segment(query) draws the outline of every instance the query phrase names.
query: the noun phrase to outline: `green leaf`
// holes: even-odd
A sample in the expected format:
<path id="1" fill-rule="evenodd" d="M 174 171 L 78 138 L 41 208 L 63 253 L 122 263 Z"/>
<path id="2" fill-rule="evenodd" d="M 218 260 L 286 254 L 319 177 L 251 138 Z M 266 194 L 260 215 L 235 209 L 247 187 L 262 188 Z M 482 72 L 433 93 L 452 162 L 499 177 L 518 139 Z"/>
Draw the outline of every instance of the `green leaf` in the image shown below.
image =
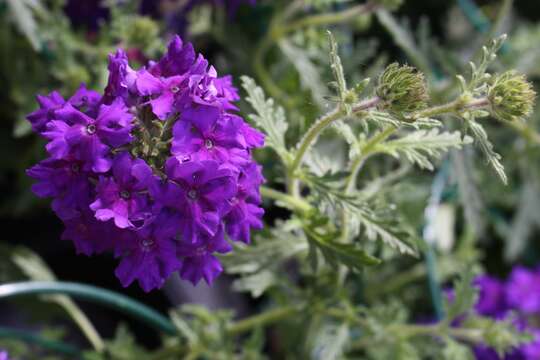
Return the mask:
<path id="1" fill-rule="evenodd" d="M 450 338 L 445 338 L 445 345 L 441 353 L 442 359 L 447 360 L 474 360 L 474 356 L 469 346 L 460 343 Z"/>
<path id="2" fill-rule="evenodd" d="M 249 115 L 249 118 L 254 121 L 257 126 L 267 135 L 266 140 L 266 145 L 274 149 L 285 163 L 289 162 L 291 158 L 285 144 L 285 136 L 288 126 L 286 121 L 285 112 L 282 107 L 275 105 L 274 100 L 270 98 L 266 98 L 262 88 L 259 87 L 252 78 L 245 76 L 241 76 L 242 85 L 248 95 L 246 99 L 257 113 Z"/>
<path id="3" fill-rule="evenodd" d="M 496 320 L 488 317 L 474 316 L 468 316 L 460 327 L 467 329 L 474 329 L 482 334 L 481 342 L 490 347 L 494 348 L 501 357 L 506 353 L 517 347 L 521 344 L 529 342 L 533 340 L 534 336 L 528 332 L 517 329 L 516 325 L 516 320 L 512 315 L 503 320 Z"/>
<path id="4" fill-rule="evenodd" d="M 504 168 L 501 162 L 502 156 L 496 152 L 495 152 L 493 144 L 489 141 L 488 136 L 482 125 L 473 120 L 468 120 L 467 124 L 476 143 L 484 154 L 489 165 L 494 169 L 496 173 L 505 185 L 509 182 L 508 181 Z"/>
<path id="5" fill-rule="evenodd" d="M 320 251 L 324 258 L 331 266 L 336 267 L 340 264 L 342 264 L 352 269 L 362 270 L 364 266 L 372 266 L 380 264 L 380 260 L 370 255 L 363 250 L 359 248 L 354 244 L 339 243 L 332 240 L 338 238 L 338 234 L 321 235 L 307 228 L 306 231 L 308 238 L 316 247 Z"/>
<path id="6" fill-rule="evenodd" d="M 117 327 L 113 341 L 107 341 L 106 346 L 107 351 L 111 358 L 115 360 L 128 360 L 140 358 L 146 358 L 147 354 L 146 350 L 139 346 L 133 335 L 129 331 L 125 324 L 121 324 Z"/>
<path id="7" fill-rule="evenodd" d="M 294 256 L 299 253 L 308 249 L 308 245 L 306 239 L 298 232 L 294 232 L 284 229 L 287 223 L 278 223 L 271 233 L 265 233 L 257 236 L 256 241 L 248 246 L 241 244 L 235 244 L 235 250 L 227 254 L 220 256 L 226 272 L 233 274 L 252 274 L 278 264 L 287 259 Z"/>
<path id="8" fill-rule="evenodd" d="M 411 238 L 411 234 L 403 229 L 400 223 L 400 220 L 393 215 L 382 216 L 367 207 L 364 207 L 359 209 L 352 214 L 359 225 L 361 231 L 369 240 L 380 240 L 387 245 L 403 254 L 407 254 L 416 256 L 417 252 Z"/>
<path id="9" fill-rule="evenodd" d="M 498 52 L 504 43 L 507 37 L 505 33 L 497 38 L 493 39 L 488 46 L 483 46 L 482 51 L 482 56 L 480 61 L 477 66 L 474 62 L 470 62 L 469 64 L 471 68 L 471 76 L 470 80 L 466 86 L 464 90 L 474 92 L 482 85 L 489 80 L 489 76 L 485 76 L 489 65 L 495 61 Z"/>
<path id="10" fill-rule="evenodd" d="M 454 283 L 454 299 L 451 300 L 445 299 L 445 308 L 446 310 L 445 323 L 449 324 L 459 316 L 469 312 L 476 302 L 478 291 L 473 285 L 472 283 L 474 276 L 472 271 L 466 271 L 461 277 L 461 278 Z"/>
<path id="11" fill-rule="evenodd" d="M 320 176 L 310 173 L 303 174 L 303 180 L 310 185 L 313 191 L 314 201 L 319 204 L 319 207 L 325 209 L 326 205 L 330 206 L 335 210 L 340 209 L 344 210 L 349 217 L 352 224 L 356 224 L 367 238 L 374 241 L 379 240 L 403 254 L 416 255 L 417 253 L 409 232 L 405 231 L 394 213 L 388 215 L 388 208 L 384 211 L 376 211 L 370 208 L 369 205 L 361 192 L 346 194 L 344 190 L 343 180 L 348 176 L 348 172 L 328 172 Z M 339 212 L 335 211 L 331 215 Z"/>
<path id="12" fill-rule="evenodd" d="M 36 52 L 41 49 L 41 45 L 38 26 L 34 14 L 36 12 L 44 12 L 43 8 L 39 0 L 7 0 L 8 8 L 14 22 L 20 31 L 28 40 Z"/>
<path id="13" fill-rule="evenodd" d="M 294 45 L 289 40 L 282 40 L 278 43 L 281 50 L 287 57 L 289 61 L 293 64 L 297 71 L 300 81 L 301 87 L 310 91 L 311 91 L 313 98 L 318 105 L 323 106 L 325 94 L 326 89 L 321 78 L 321 69 L 315 65 L 313 61 L 310 58 L 308 52 L 301 48 Z"/>
<path id="14" fill-rule="evenodd" d="M 472 138 L 468 137 L 462 138 L 460 132 L 439 132 L 439 129 L 435 128 L 431 130 L 420 130 L 394 140 L 387 141 L 376 146 L 376 151 L 383 152 L 399 159 L 403 156 L 413 163 L 424 169 L 432 170 L 435 168 L 429 158 L 440 158 L 444 152 L 452 148 L 460 149 L 464 145 L 472 142 Z"/>
<path id="15" fill-rule="evenodd" d="M 338 52 L 338 46 L 336 41 L 333 35 L 330 31 L 327 31 L 330 47 L 330 64 L 335 81 L 337 91 L 341 106 L 346 110 L 348 115 L 352 110 L 350 103 L 352 103 L 348 99 L 349 92 L 347 86 L 343 68 Z"/>
<path id="16" fill-rule="evenodd" d="M 347 323 L 335 324 L 324 323 L 319 329 L 312 340 L 311 359 L 316 360 L 336 360 L 341 358 L 350 337 L 349 327 Z"/>
<path id="17" fill-rule="evenodd" d="M 235 280 L 232 285 L 234 290 L 242 292 L 249 292 L 253 298 L 257 298 L 264 294 L 268 289 L 278 283 L 278 278 L 276 275 L 276 273 L 268 270 L 262 270 L 251 275 L 247 275 Z"/>

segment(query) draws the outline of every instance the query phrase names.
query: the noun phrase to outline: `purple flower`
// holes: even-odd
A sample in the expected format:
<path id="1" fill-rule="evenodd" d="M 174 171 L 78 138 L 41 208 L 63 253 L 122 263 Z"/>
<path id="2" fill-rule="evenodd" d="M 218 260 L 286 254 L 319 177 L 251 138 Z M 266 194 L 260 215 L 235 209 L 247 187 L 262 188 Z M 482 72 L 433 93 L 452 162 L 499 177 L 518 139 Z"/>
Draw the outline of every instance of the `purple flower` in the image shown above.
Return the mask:
<path id="1" fill-rule="evenodd" d="M 132 139 L 130 132 L 132 128 L 131 121 L 133 117 L 129 112 L 121 100 L 117 99 L 110 105 L 101 105 L 97 118 L 91 118 L 68 104 L 62 109 L 57 111 L 56 115 L 60 120 L 51 121 L 47 126 L 48 130 L 43 135 L 52 141 L 46 147 L 53 158 L 60 159 L 72 154 L 77 159 L 85 162 L 85 167 L 99 173 L 105 172 L 109 170 L 112 162 L 109 153 L 110 147 L 118 147 L 129 143 Z"/>
<path id="2" fill-rule="evenodd" d="M 93 212 L 88 209 L 80 213 L 76 216 L 64 221 L 65 229 L 62 235 L 62 240 L 69 240 L 73 242 L 77 253 L 89 256 L 93 254 L 101 253 L 105 251 L 123 249 L 126 234 L 122 232 L 111 222 L 101 222 L 96 219 Z"/>
<path id="3" fill-rule="evenodd" d="M 238 188 L 237 195 L 230 200 L 232 208 L 225 218 L 227 234 L 233 239 L 246 243 L 250 243 L 250 235 L 251 229 L 260 229 L 263 227 L 262 218 L 264 211 L 260 206 L 261 200 L 259 192 L 259 187 L 264 181 L 260 167 L 254 163 L 250 163 L 238 176 Z"/>
<path id="4" fill-rule="evenodd" d="M 129 104 L 130 91 L 134 89 L 136 78 L 136 72 L 130 68 L 127 55 L 123 50 L 119 49 L 114 55 L 112 54 L 109 55 L 109 75 L 107 87 L 105 88 L 104 101 L 107 105 L 119 98 L 123 99 L 127 103 Z"/>
<path id="5" fill-rule="evenodd" d="M 198 107 L 186 109 L 182 114 L 181 118 L 175 124 L 173 130 L 173 139 L 171 152 L 180 159 L 188 157 L 194 160 L 216 160 L 222 163 L 232 162 L 238 164 L 246 163 L 249 159 L 249 155 L 246 150 L 246 142 L 240 131 L 244 123 L 236 118 L 223 118 L 219 109 L 208 106 L 198 106 Z"/>
<path id="6" fill-rule="evenodd" d="M 521 347 L 521 351 L 523 354 L 525 359 L 530 360 L 535 360 L 540 359 L 540 329 L 537 329 L 532 332 L 532 334 L 534 337 L 533 341 L 524 345 Z"/>
<path id="7" fill-rule="evenodd" d="M 124 287 L 128 286 L 135 280 L 137 280 L 142 289 L 147 292 L 153 289 L 161 287 L 170 274 L 179 269 L 181 264 L 176 254 L 176 247 L 175 236 L 177 232 L 178 219 L 173 215 L 163 212 L 161 214 L 151 219 L 140 229 L 132 232 L 132 238 L 125 245 L 124 253 L 118 266 L 115 273 Z"/>
<path id="8" fill-rule="evenodd" d="M 64 220 L 79 216 L 81 212 L 87 209 L 92 195 L 91 185 L 89 179 L 91 175 L 83 170 L 83 163 L 77 160 L 67 158 L 58 160 L 54 159 L 48 159 L 41 162 L 27 170 L 27 175 L 39 181 L 32 186 L 32 190 L 38 197 L 54 197 L 52 204 L 52 208 L 59 217 Z"/>
<path id="9" fill-rule="evenodd" d="M 514 268 L 511 274 L 506 287 L 506 295 L 508 303 L 511 306 L 526 314 L 538 313 L 540 310 L 540 273 L 527 270 L 526 268 L 519 266 Z"/>
<path id="10" fill-rule="evenodd" d="M 113 163 L 112 170 L 112 177 L 105 176 L 101 176 L 96 187 L 97 197 L 90 207 L 95 213 L 96 218 L 101 221 L 106 221 L 113 219 L 116 226 L 122 229 L 130 227 L 134 227 L 132 221 L 139 221 L 143 220 L 147 217 L 148 209 L 148 198 L 146 193 L 148 189 L 149 184 L 153 179 L 152 169 L 141 159 L 132 159 L 129 153 L 123 152 L 116 156 Z"/>
<path id="11" fill-rule="evenodd" d="M 187 245 L 179 246 L 178 253 L 183 259 L 179 273 L 182 278 L 190 281 L 195 285 L 203 278 L 210 285 L 213 281 L 223 270 L 221 264 L 217 258 L 211 254 L 215 252 L 222 253 L 226 253 L 232 250 L 231 246 L 224 238 L 221 225 L 215 235 L 210 237 L 204 236 L 197 239 L 196 243 Z"/>
<path id="12" fill-rule="evenodd" d="M 0 351 L 0 360 L 9 360 L 9 357 L 7 351 Z"/>
<path id="13" fill-rule="evenodd" d="M 88 90 L 85 84 L 81 84 L 79 88 L 76 92 L 68 101 L 71 105 L 80 111 L 87 115 L 91 117 L 96 117 L 98 113 L 102 97 L 98 92 L 92 90 Z"/>
<path id="14" fill-rule="evenodd" d="M 479 289 L 479 297 L 475 307 L 476 311 L 480 314 L 494 317 L 501 320 L 505 315 L 507 311 L 507 307 L 505 295 L 505 288 L 503 283 L 497 279 L 494 278 L 487 275 L 483 275 L 476 278 L 474 282 Z"/>
<path id="15" fill-rule="evenodd" d="M 238 93 L 238 89 L 234 86 L 232 80 L 232 76 L 226 74 L 226 76 L 214 79 L 214 85 L 216 89 L 218 97 L 225 99 L 229 107 L 225 110 L 235 110 L 238 108 L 232 103 L 241 99 Z"/>
<path id="16" fill-rule="evenodd" d="M 164 57 L 159 62 L 151 64 L 149 70 L 151 74 L 157 77 L 168 77 L 185 74 L 191 67 L 195 60 L 196 56 L 192 44 L 188 43 L 184 44 L 179 36 L 175 35 L 168 45 L 168 50 Z"/>
<path id="17" fill-rule="evenodd" d="M 137 79 L 136 84 L 138 92 L 144 96 L 158 95 L 149 101 L 153 112 L 159 119 L 164 120 L 175 110 L 176 97 L 179 92 L 182 91 L 182 83 L 185 78 L 181 76 L 173 76 L 168 78 L 160 79 L 156 78 L 147 71 L 141 71 Z"/>
<path id="18" fill-rule="evenodd" d="M 50 157 L 26 171 L 36 182 L 31 189 L 40 197 L 52 197 L 52 208 L 66 226 L 61 239 L 73 241 L 77 253 L 88 255 L 111 251 L 120 261 L 115 273 L 125 287 L 136 280 L 145 291 L 160 287 L 172 272 L 178 271 L 182 277 L 196 284 L 203 278 L 209 285 L 223 270 L 215 254 L 231 251 L 232 247 L 225 238 L 225 231 L 231 239 L 249 243 L 251 230 L 262 228 L 262 211 L 259 189 L 264 180 L 260 168 L 252 159 L 252 149 L 264 145 L 264 136 L 245 122 L 240 116 L 230 113 L 238 108 L 232 103 L 240 98 L 230 76 L 221 77 L 202 55 L 196 55 L 191 44 L 184 44 L 179 37 L 174 37 L 164 57 L 157 62 L 150 62 L 146 68 L 136 70 L 130 69 L 126 55 L 121 49 L 109 57 L 109 80 L 103 96 L 82 85 L 67 102 L 56 92 L 37 98 L 41 108 L 28 116 L 35 130 L 49 140 L 46 147 Z"/>
<path id="19" fill-rule="evenodd" d="M 229 210 L 230 206 L 228 202 L 236 193 L 236 186 L 233 175 L 228 169 L 220 169 L 218 163 L 214 161 L 190 161 L 182 163 L 175 158 L 170 158 L 166 164 L 166 173 L 170 180 L 158 196 L 162 199 L 163 204 L 181 212 L 185 219 L 183 234 L 184 240 L 194 243 L 201 234 L 211 236 L 215 235 L 218 229 L 221 216 Z"/>
<path id="20" fill-rule="evenodd" d="M 62 107 L 65 103 L 64 98 L 56 91 L 52 91 L 48 96 L 38 95 L 37 100 L 40 108 L 27 116 L 28 121 L 31 123 L 33 131 L 40 134 L 46 130 L 46 124 L 53 120 L 55 115 L 55 111 Z"/>

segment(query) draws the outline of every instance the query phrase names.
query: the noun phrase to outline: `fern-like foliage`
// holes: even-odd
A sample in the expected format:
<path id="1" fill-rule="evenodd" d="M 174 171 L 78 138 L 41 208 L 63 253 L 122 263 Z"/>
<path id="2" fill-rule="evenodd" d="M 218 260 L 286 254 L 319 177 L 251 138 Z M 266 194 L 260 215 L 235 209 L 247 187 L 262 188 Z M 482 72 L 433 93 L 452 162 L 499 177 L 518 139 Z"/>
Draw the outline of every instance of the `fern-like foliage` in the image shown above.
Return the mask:
<path id="1" fill-rule="evenodd" d="M 287 164 L 290 160 L 290 155 L 287 149 L 285 141 L 285 136 L 288 126 L 284 110 L 281 106 L 277 106 L 272 98 L 266 98 L 263 90 L 255 82 L 252 78 L 243 75 L 242 79 L 242 85 L 248 95 L 246 99 L 257 113 L 248 116 L 266 135 L 266 145 L 275 150 L 282 160 Z"/>
<path id="2" fill-rule="evenodd" d="M 411 162 L 423 169 L 434 170 L 431 158 L 440 158 L 443 153 L 453 148 L 460 149 L 464 145 L 472 142 L 472 138 L 467 136 L 462 138 L 460 132 L 441 132 L 436 128 L 431 130 L 420 130 L 399 138 L 382 143 L 377 146 L 377 151 L 386 153 L 398 159 L 404 157 Z"/>

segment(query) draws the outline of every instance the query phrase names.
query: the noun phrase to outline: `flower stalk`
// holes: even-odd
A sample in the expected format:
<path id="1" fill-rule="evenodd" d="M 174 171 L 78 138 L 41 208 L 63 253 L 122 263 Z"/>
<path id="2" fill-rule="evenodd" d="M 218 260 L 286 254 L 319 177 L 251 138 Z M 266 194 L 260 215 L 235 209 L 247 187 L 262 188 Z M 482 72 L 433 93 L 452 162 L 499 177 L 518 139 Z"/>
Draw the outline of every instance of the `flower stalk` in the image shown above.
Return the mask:
<path id="1" fill-rule="evenodd" d="M 294 158 L 289 169 L 289 183 L 288 187 L 289 193 L 297 197 L 299 193 L 299 180 L 295 173 L 301 165 L 307 152 L 317 139 L 324 129 L 334 122 L 342 119 L 348 116 L 357 114 L 375 107 L 378 105 L 381 100 L 377 96 L 363 101 L 353 106 L 351 114 L 349 115 L 345 109 L 338 107 L 315 122 L 310 128 L 300 142 Z"/>

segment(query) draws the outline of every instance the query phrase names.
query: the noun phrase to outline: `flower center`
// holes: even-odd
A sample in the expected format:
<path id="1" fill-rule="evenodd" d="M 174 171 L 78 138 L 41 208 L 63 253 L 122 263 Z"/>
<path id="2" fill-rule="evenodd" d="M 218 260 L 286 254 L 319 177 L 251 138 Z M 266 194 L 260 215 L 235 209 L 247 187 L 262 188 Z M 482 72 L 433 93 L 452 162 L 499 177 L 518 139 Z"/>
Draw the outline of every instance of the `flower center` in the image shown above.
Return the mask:
<path id="1" fill-rule="evenodd" d="M 176 93 L 180 91 L 178 90 L 180 90 L 178 86 L 172 86 L 170 89 L 170 90 L 172 93 Z"/>
<path id="2" fill-rule="evenodd" d="M 85 103 L 88 101 L 88 97 L 85 95 L 86 96 L 82 96 L 81 99 L 82 102 Z"/>
<path id="3" fill-rule="evenodd" d="M 95 133 L 97 129 L 95 124 L 88 124 L 86 128 L 87 133 L 91 135 L 95 134 Z"/>
<path id="4" fill-rule="evenodd" d="M 189 198 L 193 200 L 197 199 L 198 195 L 198 191 L 196 189 L 192 189 L 188 191 L 188 194 L 187 194 Z"/>
<path id="5" fill-rule="evenodd" d="M 239 201 L 237 197 L 235 196 L 236 197 L 231 197 L 233 198 L 229 199 L 229 203 L 234 206 L 235 205 L 237 205 Z"/>
<path id="6" fill-rule="evenodd" d="M 130 192 L 126 190 L 122 190 L 120 193 L 120 197 L 127 200 L 127 198 L 128 200 L 131 196 Z"/>
<path id="7" fill-rule="evenodd" d="M 144 251 L 148 251 L 155 243 L 153 239 L 143 239 L 140 243 Z"/>
<path id="8" fill-rule="evenodd" d="M 191 156 L 189 155 L 184 155 L 181 159 L 182 164 L 183 163 L 188 162 L 191 160 Z"/>
<path id="9" fill-rule="evenodd" d="M 213 148 L 214 146 L 214 144 L 212 140 L 210 139 L 206 139 L 204 143 L 205 147 L 209 150 Z"/>
<path id="10" fill-rule="evenodd" d="M 78 164 L 72 164 L 71 167 L 72 172 L 77 173 L 80 171 L 80 168 Z"/>

